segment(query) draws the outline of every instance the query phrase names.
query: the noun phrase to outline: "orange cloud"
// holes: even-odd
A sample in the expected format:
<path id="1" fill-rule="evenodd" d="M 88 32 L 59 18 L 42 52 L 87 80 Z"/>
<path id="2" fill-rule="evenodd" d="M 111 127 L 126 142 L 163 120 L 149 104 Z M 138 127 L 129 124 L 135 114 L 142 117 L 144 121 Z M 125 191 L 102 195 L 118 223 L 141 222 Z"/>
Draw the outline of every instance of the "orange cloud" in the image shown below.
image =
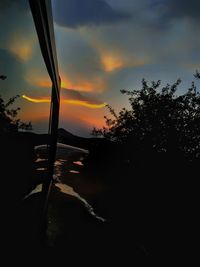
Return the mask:
<path id="1" fill-rule="evenodd" d="M 105 120 L 103 116 L 103 115 L 102 113 L 101 117 L 97 118 L 99 117 L 84 116 L 80 116 L 79 119 L 81 121 L 85 124 L 89 126 L 92 130 L 93 127 L 99 128 L 99 129 L 103 127 L 104 125 L 105 127 Z"/>
<path id="2" fill-rule="evenodd" d="M 76 75 L 76 81 L 72 81 L 74 80 L 67 76 L 68 75 L 61 74 L 61 88 L 64 89 L 70 89 L 82 92 L 103 92 L 106 87 L 105 82 L 100 77 L 96 77 L 93 81 L 87 81 L 83 80 L 83 78 Z M 31 72 L 27 74 L 25 78 L 28 83 L 33 85 L 36 86 L 46 88 L 51 88 L 52 84 L 50 78 L 49 80 L 48 76 L 45 77 L 43 76 L 35 70 L 32 70 Z"/>
<path id="3" fill-rule="evenodd" d="M 128 53 L 128 52 L 121 48 L 113 47 L 111 48 L 104 44 L 98 39 L 90 39 L 90 40 L 93 44 L 94 48 L 98 51 L 100 57 L 101 63 L 105 72 L 109 73 L 110 72 L 128 67 L 136 67 L 145 65 L 150 63 L 151 59 L 149 57 L 142 55 L 136 55 Z M 92 36 L 95 38 L 94 35 Z"/>
<path id="4" fill-rule="evenodd" d="M 115 54 L 113 53 L 107 53 L 101 52 L 101 60 L 103 67 L 106 72 L 110 72 L 127 67 L 136 67 L 144 65 L 149 64 L 150 60 L 151 59 L 145 58 L 136 58 L 125 55 L 124 55 L 121 53 L 120 52 Z"/>
<path id="5" fill-rule="evenodd" d="M 112 55 L 102 55 L 101 60 L 105 71 L 109 72 L 114 70 L 122 68 L 124 66 L 124 62 L 122 61 L 123 60 Z"/>
<path id="6" fill-rule="evenodd" d="M 46 80 L 41 78 L 41 80 L 39 79 L 35 82 L 37 86 L 47 88 L 47 87 L 51 88 L 52 86 L 52 82 L 47 80 L 45 81 Z"/>
<path id="7" fill-rule="evenodd" d="M 20 112 L 20 119 L 23 121 L 32 121 L 30 122 L 39 121 L 37 122 L 47 121 L 49 120 L 50 108 L 50 104 L 41 105 L 40 108 L 35 108 L 33 112 L 33 107 L 28 101 L 24 103 L 23 104 L 23 111 Z"/>
<path id="8" fill-rule="evenodd" d="M 60 103 L 63 103 L 75 105 L 82 106 L 95 109 L 102 108 L 106 106 L 106 103 L 97 104 L 88 102 L 88 101 L 77 100 L 69 99 L 64 99 L 60 101 L 62 102 Z M 22 95 L 22 99 L 23 98 L 31 102 L 36 103 L 50 103 L 50 99 L 46 98 L 37 99 L 35 98 L 31 98 L 25 95 Z"/>
<path id="9" fill-rule="evenodd" d="M 64 88 L 71 89 L 82 92 L 99 92 L 97 93 L 104 91 L 106 87 L 105 81 L 101 78 L 103 77 L 90 77 L 92 78 L 88 81 L 89 80 L 84 80 L 83 77 L 76 74 L 76 78 L 74 79 L 73 79 L 65 74 L 61 73 L 61 88 L 66 89 Z"/>
<path id="10" fill-rule="evenodd" d="M 31 69 L 27 74 L 26 72 L 25 79 L 30 85 L 32 85 L 40 87 L 46 87 L 44 88 L 48 87 L 51 88 L 52 84 L 50 79 L 47 73 L 46 75 L 42 73 L 40 73 L 42 72 L 36 69 Z"/>
<path id="11" fill-rule="evenodd" d="M 90 92 L 94 91 L 94 89 L 96 85 L 92 84 L 91 82 L 85 81 L 79 81 L 78 77 L 77 76 L 77 81 L 75 82 L 71 81 L 66 75 L 62 75 L 61 82 L 61 88 L 66 88 L 73 89 L 79 91 Z"/>

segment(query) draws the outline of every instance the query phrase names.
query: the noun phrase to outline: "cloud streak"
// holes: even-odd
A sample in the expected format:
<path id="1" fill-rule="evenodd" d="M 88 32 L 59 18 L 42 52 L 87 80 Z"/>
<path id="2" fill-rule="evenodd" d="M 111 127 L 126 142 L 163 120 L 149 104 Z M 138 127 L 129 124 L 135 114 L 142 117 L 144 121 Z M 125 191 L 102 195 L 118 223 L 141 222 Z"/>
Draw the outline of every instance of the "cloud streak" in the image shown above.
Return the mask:
<path id="1" fill-rule="evenodd" d="M 106 103 L 97 104 L 88 102 L 88 101 L 72 99 L 61 99 L 61 103 L 74 105 L 88 107 L 86 108 L 97 109 L 102 108 L 106 106 Z M 36 103 L 49 103 L 51 102 L 50 98 L 32 98 L 25 95 L 22 95 L 22 99 L 23 98 L 31 102 Z"/>
<path id="2" fill-rule="evenodd" d="M 175 0 L 177 1 L 171 0 L 165 0 L 164 3 L 166 8 L 167 14 L 168 12 L 168 17 L 179 18 L 188 18 L 192 20 L 196 20 L 199 21 L 200 19 L 199 14 L 200 6 L 200 2 L 196 0 L 189 0 L 191 1 L 185 0 Z"/>

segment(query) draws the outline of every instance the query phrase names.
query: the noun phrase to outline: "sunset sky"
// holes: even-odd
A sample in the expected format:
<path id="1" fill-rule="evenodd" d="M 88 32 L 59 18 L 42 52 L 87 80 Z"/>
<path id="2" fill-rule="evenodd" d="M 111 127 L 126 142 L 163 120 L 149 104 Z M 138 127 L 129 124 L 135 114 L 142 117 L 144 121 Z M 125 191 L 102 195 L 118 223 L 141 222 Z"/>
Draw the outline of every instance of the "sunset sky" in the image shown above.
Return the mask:
<path id="1" fill-rule="evenodd" d="M 128 105 L 127 98 L 120 93 L 120 89 L 137 89 L 141 87 L 141 79 L 145 78 L 150 81 L 161 79 L 164 85 L 173 82 L 180 77 L 183 81 L 182 88 L 187 88 L 193 79 L 193 74 L 200 66 L 200 52 L 199 17 L 200 2 L 196 0 L 142 0 L 138 1 L 130 0 L 52 0 L 57 51 L 60 75 L 62 80 L 60 120 L 59 127 L 63 127 L 73 133 L 79 135 L 88 136 L 93 126 L 100 127 L 104 124 L 103 116 L 107 114 L 105 103 L 112 105 L 116 110 Z M 0 23 L 1 27 L 0 38 L 0 74 L 8 76 L 5 81 L 0 80 L 0 95 L 5 99 L 17 94 L 21 96 L 16 105 L 21 107 L 20 118 L 26 121 L 31 121 L 35 132 L 46 132 L 48 123 L 50 91 L 51 83 L 46 71 L 40 51 L 36 34 L 27 0 L 0 0 Z"/>

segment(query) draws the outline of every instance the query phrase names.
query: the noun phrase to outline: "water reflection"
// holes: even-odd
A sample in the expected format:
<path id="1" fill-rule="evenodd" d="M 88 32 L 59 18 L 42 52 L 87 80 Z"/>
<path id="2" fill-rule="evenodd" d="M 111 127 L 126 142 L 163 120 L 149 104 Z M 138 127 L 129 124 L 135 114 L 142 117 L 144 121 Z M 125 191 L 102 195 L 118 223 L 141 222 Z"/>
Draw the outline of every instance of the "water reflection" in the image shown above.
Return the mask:
<path id="1" fill-rule="evenodd" d="M 79 174 L 80 172 L 75 170 L 71 170 L 68 172 L 75 174 Z"/>
<path id="2" fill-rule="evenodd" d="M 24 200 L 30 197 L 31 195 L 36 194 L 42 192 L 42 184 L 40 184 L 36 186 L 29 194 L 24 197 Z"/>
<path id="3" fill-rule="evenodd" d="M 54 165 L 54 167 L 55 165 L 53 178 L 55 183 L 55 186 L 60 189 L 60 192 L 74 197 L 81 201 L 84 205 L 89 213 L 90 214 L 98 220 L 105 223 L 105 219 L 97 215 L 94 211 L 93 207 L 82 197 L 75 191 L 74 192 L 74 188 L 68 185 L 66 179 L 66 183 L 63 183 L 63 172 L 66 172 L 67 165 L 73 163 L 74 165 L 83 166 L 82 159 L 83 161 L 84 157 L 90 152 L 88 150 L 82 149 L 75 147 L 59 143 L 58 142 L 57 147 L 56 160 Z M 41 162 L 47 160 L 41 157 L 45 157 L 46 153 L 47 146 L 45 145 L 39 145 L 41 146 L 36 146 L 35 149 L 38 153 L 39 158 L 35 161 L 37 162 Z M 40 184 L 32 191 L 26 196 L 26 198 L 33 194 L 40 192 L 41 192 L 42 188 L 42 184 Z M 80 174 L 80 172 L 76 170 L 72 169 L 68 169 L 68 172 L 71 173 L 76 174 Z M 41 170 L 41 171 L 45 171 L 45 168 L 40 167 L 42 168 L 37 168 Z"/>
<path id="4" fill-rule="evenodd" d="M 74 161 L 73 164 L 81 166 L 84 166 L 82 162 L 80 161 Z"/>
<path id="5" fill-rule="evenodd" d="M 47 162 L 47 159 L 39 158 L 39 155 L 37 154 L 38 157 L 35 161 L 35 163 L 42 162 Z"/>
<path id="6" fill-rule="evenodd" d="M 89 213 L 97 219 L 103 222 L 107 221 L 103 218 L 97 215 L 94 211 L 93 207 L 83 198 L 76 192 L 74 190 L 71 186 L 64 184 L 60 183 L 56 183 L 55 186 L 60 189 L 61 192 L 68 195 L 75 197 L 80 200 L 84 204 L 87 209 Z"/>
<path id="7" fill-rule="evenodd" d="M 40 171 L 44 171 L 48 169 L 46 168 L 38 168 L 35 170 Z"/>

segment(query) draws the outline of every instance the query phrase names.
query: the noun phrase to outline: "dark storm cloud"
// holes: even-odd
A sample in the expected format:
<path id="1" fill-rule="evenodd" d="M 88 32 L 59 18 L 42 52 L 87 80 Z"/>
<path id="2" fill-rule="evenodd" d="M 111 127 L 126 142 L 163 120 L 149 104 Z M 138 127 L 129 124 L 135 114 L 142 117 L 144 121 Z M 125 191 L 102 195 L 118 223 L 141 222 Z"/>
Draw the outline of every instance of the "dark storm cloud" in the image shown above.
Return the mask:
<path id="1" fill-rule="evenodd" d="M 199 13 L 200 7 L 200 1 L 196 0 L 189 0 L 191 1 L 185 0 L 170 0 L 165 2 L 169 2 L 169 15 L 176 17 L 185 17 L 193 19 L 200 19 Z"/>
<path id="2" fill-rule="evenodd" d="M 29 10 L 29 6 L 28 1 L 24 0 L 1 0 L 0 3 L 0 12 L 1 12 L 12 7 L 16 8 L 20 11 L 25 11 Z"/>
<path id="3" fill-rule="evenodd" d="M 124 1 L 118 0 L 108 0 L 113 6 L 117 6 L 119 10 L 123 10 L 125 12 L 128 10 L 131 15 L 132 21 L 141 27 L 146 27 L 149 31 L 150 34 L 152 30 L 159 31 L 164 31 L 173 26 L 176 21 L 180 20 L 185 19 L 191 22 L 197 23 L 200 19 L 199 13 L 200 7 L 200 1 L 196 0 L 190 0 L 192 1 L 184 0 L 142 0 L 138 1 L 122 0 Z"/>
<path id="4" fill-rule="evenodd" d="M 53 1 L 54 17 L 56 23 L 60 25 L 65 27 L 76 28 L 80 26 L 89 25 L 97 25 L 113 23 L 125 19 L 129 18 L 129 15 L 123 12 L 114 9 L 104 0 L 61 0 L 59 1 Z"/>
<path id="5" fill-rule="evenodd" d="M 8 48 L 8 44 L 12 36 L 19 32 L 22 32 L 24 36 L 27 36 L 34 31 L 35 31 L 33 23 L 31 16 L 28 11 L 29 11 L 29 8 L 28 1 L 24 0 L 0 0 L 0 23 L 1 27 L 0 38 L 0 48 Z"/>
<path id="6" fill-rule="evenodd" d="M 199 14 L 200 6 L 200 1 L 194 0 L 189 0 L 191 1 L 185 0 L 155 0 L 151 1 L 147 1 L 149 2 L 146 6 L 146 11 L 147 9 L 150 14 L 152 11 L 157 15 L 152 16 L 149 22 L 149 26 L 152 26 L 158 29 L 164 30 L 169 27 L 172 27 L 172 23 L 173 25 L 175 20 L 176 21 L 185 19 L 190 22 L 195 23 L 199 22 L 200 18 Z M 144 0 L 145 4 L 147 2 Z"/>

